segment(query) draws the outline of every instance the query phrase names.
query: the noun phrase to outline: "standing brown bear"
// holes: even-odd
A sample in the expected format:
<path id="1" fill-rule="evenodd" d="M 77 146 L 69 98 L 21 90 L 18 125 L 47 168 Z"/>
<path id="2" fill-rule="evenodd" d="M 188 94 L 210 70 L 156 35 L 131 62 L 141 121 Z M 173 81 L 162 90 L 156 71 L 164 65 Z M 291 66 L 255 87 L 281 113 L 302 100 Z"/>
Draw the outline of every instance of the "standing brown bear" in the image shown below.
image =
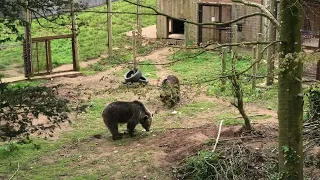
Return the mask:
<path id="1" fill-rule="evenodd" d="M 162 82 L 161 87 L 160 99 L 167 107 L 171 108 L 177 104 L 180 100 L 180 84 L 179 80 L 176 76 L 172 75 L 168 75 Z"/>
<path id="2" fill-rule="evenodd" d="M 134 136 L 133 133 L 136 126 L 136 125 L 140 123 L 146 131 L 149 131 L 151 126 L 152 120 L 152 115 L 147 109 L 142 102 L 138 101 L 129 102 L 123 101 L 115 101 L 106 106 L 102 113 L 102 116 L 105 124 L 108 128 L 112 135 L 113 140 L 121 139 L 123 135 L 123 133 L 119 133 L 118 128 L 118 124 L 122 124 L 127 123 L 127 128 L 128 132 L 131 137 Z"/>

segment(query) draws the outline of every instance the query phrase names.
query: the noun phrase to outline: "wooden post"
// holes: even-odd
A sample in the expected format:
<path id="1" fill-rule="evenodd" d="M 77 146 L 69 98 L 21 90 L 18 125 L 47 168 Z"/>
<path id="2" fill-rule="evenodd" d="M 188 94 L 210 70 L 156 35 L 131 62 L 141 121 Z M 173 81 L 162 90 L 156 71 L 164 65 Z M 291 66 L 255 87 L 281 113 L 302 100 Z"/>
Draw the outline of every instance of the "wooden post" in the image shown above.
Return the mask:
<path id="1" fill-rule="evenodd" d="M 37 63 L 38 75 L 40 71 L 39 58 L 39 53 L 38 42 L 36 42 L 36 50 L 37 56 L 36 54 L 37 61 Z"/>
<path id="2" fill-rule="evenodd" d="M 232 28 L 232 34 L 233 34 L 232 38 L 232 42 L 233 44 L 237 43 L 238 37 L 238 30 L 237 32 L 238 27 L 237 25 L 233 25 Z M 235 58 L 237 49 L 237 46 L 232 46 L 232 50 L 231 55 L 232 58 Z"/>
<path id="3" fill-rule="evenodd" d="M 187 22 L 184 22 L 184 39 L 185 47 L 187 47 L 189 42 L 189 35 L 188 30 L 189 32 L 189 27 L 187 26 L 189 26 Z"/>
<path id="4" fill-rule="evenodd" d="M 25 4 L 24 17 L 25 24 L 24 47 L 24 59 L 25 73 L 25 77 L 29 78 L 29 77 L 33 75 L 32 68 L 32 46 L 31 29 L 31 17 L 30 13 L 28 9 L 28 2 L 29 1 L 25 0 Z"/>
<path id="5" fill-rule="evenodd" d="M 48 44 L 48 40 L 45 40 L 45 44 L 46 58 L 46 70 L 48 74 L 49 72 L 49 55 Z"/>
<path id="6" fill-rule="evenodd" d="M 133 68 L 135 72 L 137 69 L 136 54 L 136 34 L 135 30 L 132 31 L 133 43 L 133 57 L 134 67 Z"/>
<path id="7" fill-rule="evenodd" d="M 49 65 L 48 63 L 49 69 L 49 73 L 52 73 L 52 68 L 53 70 L 52 64 L 52 60 L 51 45 L 51 40 L 48 40 L 48 45 L 47 43 L 48 47 L 48 59 Z"/>
<path id="8" fill-rule="evenodd" d="M 257 53 L 256 51 L 257 60 L 260 60 L 260 62 L 258 63 L 257 64 L 257 69 L 258 69 L 260 68 L 261 60 L 260 59 L 262 58 L 262 52 L 261 54 L 262 49 L 262 45 L 261 44 L 257 44 L 257 50 L 256 48 Z M 262 33 L 258 33 L 257 36 L 257 41 L 260 42 L 264 39 L 263 38 Z"/>
<path id="9" fill-rule="evenodd" d="M 222 56 L 221 60 L 222 59 L 221 74 L 223 76 L 225 76 L 226 67 L 227 47 L 222 47 Z M 226 82 L 226 78 L 221 78 L 221 92 L 224 92 L 225 90 Z"/>
<path id="10" fill-rule="evenodd" d="M 111 56 L 112 56 L 112 12 L 111 14 L 112 10 L 112 4 L 111 0 L 107 0 L 107 16 L 108 32 L 108 55 Z"/>
<path id="11" fill-rule="evenodd" d="M 318 60 L 317 65 L 316 78 L 316 80 L 320 80 L 320 60 Z"/>
<path id="12" fill-rule="evenodd" d="M 320 29 L 317 31 L 319 32 L 318 36 L 319 38 L 319 42 L 318 40 L 319 44 L 318 42 L 318 48 L 320 48 Z"/>
<path id="13" fill-rule="evenodd" d="M 252 68 L 252 90 L 255 90 L 256 86 L 256 78 L 257 64 L 254 64 Z M 257 49 L 255 45 L 252 49 L 252 63 L 254 63 L 257 59 L 256 60 L 257 54 L 256 56 L 257 52 Z"/>
<path id="14" fill-rule="evenodd" d="M 78 56 L 79 52 L 78 47 L 78 40 L 77 35 L 78 37 L 77 28 L 78 30 L 76 19 L 76 15 L 74 11 L 75 11 L 74 6 L 74 0 L 71 0 L 71 8 L 72 26 L 72 46 L 73 64 L 73 70 L 77 71 L 80 70 L 79 62 L 79 58 Z"/>
<path id="15" fill-rule="evenodd" d="M 269 47 L 267 57 L 267 76 L 266 85 L 272 85 L 274 80 L 274 60 L 276 56 L 275 53 L 276 55 L 275 45 L 273 45 Z M 276 29 L 274 25 L 270 22 L 269 32 L 269 36 L 268 38 L 270 42 L 275 41 L 276 39 Z M 276 0 L 270 0 L 270 11 L 276 18 Z"/>
<path id="16" fill-rule="evenodd" d="M 138 39 L 137 43 L 138 47 L 141 47 L 142 45 L 142 22 L 141 9 L 142 11 L 141 6 L 138 6 L 141 4 L 141 0 L 137 0 L 137 5 L 138 3 L 137 10 L 137 29 Z"/>

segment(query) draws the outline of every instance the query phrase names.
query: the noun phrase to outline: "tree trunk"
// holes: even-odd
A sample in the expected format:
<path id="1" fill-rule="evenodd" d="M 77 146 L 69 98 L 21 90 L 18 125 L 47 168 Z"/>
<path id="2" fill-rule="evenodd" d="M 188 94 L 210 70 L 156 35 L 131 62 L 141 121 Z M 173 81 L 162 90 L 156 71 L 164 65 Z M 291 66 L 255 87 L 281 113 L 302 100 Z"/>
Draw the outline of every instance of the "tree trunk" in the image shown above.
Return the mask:
<path id="1" fill-rule="evenodd" d="M 268 85 L 272 85 L 274 80 L 274 60 L 276 57 L 275 45 L 271 45 L 268 50 L 267 65 L 267 79 L 266 84 Z M 270 23 L 269 30 L 269 36 L 268 38 L 271 42 L 276 40 L 276 29 L 274 24 Z M 276 4 L 277 6 L 276 0 L 270 0 L 270 11 L 276 18 Z"/>
<path id="2" fill-rule="evenodd" d="M 301 33 L 300 31 L 302 23 L 302 10 L 301 8 L 302 0 L 281 0 L 280 5 L 280 19 L 281 23 L 280 38 L 282 42 L 280 46 L 279 84 L 278 93 L 278 109 L 279 131 L 279 171 L 282 175 L 282 179 L 286 179 L 303 180 L 303 165 L 302 142 L 303 99 L 301 78 L 302 76 L 302 64 L 301 59 L 298 58 L 298 54 L 301 50 Z"/>

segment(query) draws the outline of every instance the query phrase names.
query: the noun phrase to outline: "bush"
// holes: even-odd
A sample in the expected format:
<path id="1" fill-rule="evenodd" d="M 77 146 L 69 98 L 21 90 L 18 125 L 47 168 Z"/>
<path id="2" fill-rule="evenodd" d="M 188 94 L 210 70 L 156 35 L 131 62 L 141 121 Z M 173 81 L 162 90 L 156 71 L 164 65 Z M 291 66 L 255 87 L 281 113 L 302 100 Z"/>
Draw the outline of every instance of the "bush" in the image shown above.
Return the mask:
<path id="1" fill-rule="evenodd" d="M 306 95 L 308 99 L 309 107 L 309 111 L 308 115 L 310 119 L 314 120 L 319 119 L 320 115 L 320 88 L 317 86 L 312 86 L 307 90 Z"/>
<path id="2" fill-rule="evenodd" d="M 19 87 L 15 88 L 10 88 L 3 92 L 0 96 L 0 139 L 3 141 L 11 140 L 12 138 L 25 137 L 29 137 L 30 134 L 36 132 L 39 134 L 45 133 L 51 135 L 56 127 L 59 127 L 59 124 L 64 122 L 69 121 L 67 114 L 67 100 L 62 98 L 58 96 L 55 90 L 47 87 Z M 48 122 L 35 124 L 33 120 L 39 117 L 39 115 L 43 115 L 47 117 Z"/>
<path id="3" fill-rule="evenodd" d="M 213 179 L 217 180 L 224 179 L 236 180 L 241 179 L 271 179 L 270 176 L 276 174 L 276 170 L 274 169 L 276 164 L 276 155 L 268 156 L 260 150 L 250 149 L 244 146 L 243 144 L 239 145 L 231 145 L 231 144 L 222 149 L 213 153 L 209 150 L 203 150 L 199 152 L 197 156 L 190 157 L 185 160 L 183 165 L 179 167 L 174 170 L 174 176 L 178 179 L 192 179 L 196 180 Z"/>

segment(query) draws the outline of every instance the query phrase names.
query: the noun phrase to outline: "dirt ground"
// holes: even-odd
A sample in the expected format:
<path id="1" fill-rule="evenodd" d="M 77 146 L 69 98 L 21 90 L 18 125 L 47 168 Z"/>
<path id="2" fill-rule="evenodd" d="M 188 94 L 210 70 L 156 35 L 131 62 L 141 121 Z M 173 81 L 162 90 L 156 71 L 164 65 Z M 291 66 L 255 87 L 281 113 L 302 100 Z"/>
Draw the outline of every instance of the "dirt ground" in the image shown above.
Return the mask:
<path id="1" fill-rule="evenodd" d="M 193 155 L 203 148 L 211 148 L 204 145 L 207 141 L 217 139 L 219 119 L 215 119 L 216 115 L 227 113 L 233 114 L 235 118 L 240 118 L 239 112 L 224 99 L 206 96 L 204 88 L 191 89 L 193 88 L 181 86 L 189 89 L 183 92 L 181 101 L 177 108 L 182 107 L 193 102 L 209 101 L 215 104 L 215 108 L 205 109 L 199 113 L 184 116 L 180 119 L 172 113 L 175 109 L 168 109 L 164 107 L 158 98 L 159 93 L 157 87 L 162 79 L 167 75 L 175 74 L 165 67 L 161 66 L 157 66 L 157 75 L 161 79 L 148 79 L 150 88 L 139 88 L 140 93 L 126 92 L 116 91 L 121 87 L 125 76 L 119 76 L 118 72 L 127 67 L 121 66 L 89 76 L 80 76 L 72 78 L 62 77 L 52 79 L 48 84 L 50 86 L 59 86 L 58 90 L 61 95 L 69 99 L 75 106 L 81 102 L 88 102 L 93 98 L 107 98 L 115 95 L 117 100 L 125 100 L 129 101 L 138 99 L 146 104 L 147 108 L 155 115 L 154 121 L 161 121 L 161 123 L 154 122 L 155 126 L 153 126 L 150 134 L 140 132 L 140 138 L 129 138 L 116 142 L 112 141 L 108 133 L 91 136 L 87 139 L 81 140 L 65 145 L 51 156 L 42 157 L 39 162 L 45 165 L 53 164 L 60 160 L 65 158 L 76 157 L 71 166 L 79 174 L 91 173 L 97 171 L 101 174 L 100 179 L 172 179 L 172 167 L 177 165 L 186 157 Z M 264 134 L 256 138 L 250 138 L 243 140 L 241 126 L 222 126 L 220 141 L 226 141 L 233 139 L 242 141 L 249 147 L 255 148 L 276 147 L 277 143 L 277 114 L 275 110 L 272 110 L 249 103 L 246 107 L 249 116 L 254 116 L 267 115 L 266 118 L 254 121 L 254 127 Z M 140 62 L 147 60 L 151 60 L 155 63 L 163 63 L 167 62 L 167 56 L 173 53 L 172 49 L 168 47 L 156 50 L 149 55 L 137 58 Z M 61 133 L 68 131 L 72 131 L 72 127 L 66 125 L 60 130 L 55 132 L 53 140 L 59 140 Z M 71 177 L 67 174 L 61 174 L 59 178 L 63 179 Z M 72 114 L 72 121 L 77 125 L 77 118 Z M 97 119 L 102 124 L 102 119 Z M 198 91 L 203 91 L 203 93 L 198 93 Z M 178 122 L 179 126 L 175 126 Z"/>
<path id="2" fill-rule="evenodd" d="M 195 153 L 201 149 L 206 141 L 216 138 L 218 131 L 217 125 L 220 121 L 212 121 L 212 117 L 228 112 L 233 113 L 235 117 L 239 117 L 238 112 L 232 107 L 228 101 L 208 96 L 203 92 L 196 96 L 194 91 L 184 91 L 182 100 L 179 106 L 183 106 L 193 101 L 210 101 L 217 105 L 215 109 L 206 110 L 193 116 L 186 116 L 181 120 L 179 128 L 170 128 L 177 121 L 171 114 L 172 110 L 165 109 L 158 98 L 157 88 L 151 88 L 146 92 L 146 97 L 138 97 L 140 96 L 128 91 L 125 96 L 119 95 L 119 100 L 131 100 L 140 99 L 156 115 L 169 114 L 163 117 L 164 121 L 164 127 L 154 127 L 152 136 L 147 137 L 132 141 L 128 140 L 120 146 L 114 145 L 111 141 L 110 137 L 104 134 L 96 136 L 75 145 L 69 145 L 56 154 L 59 156 L 63 155 L 68 156 L 75 154 L 86 152 L 82 157 L 86 161 L 79 161 L 78 167 L 89 161 L 93 161 L 99 159 L 108 159 L 109 163 L 121 167 L 125 167 L 128 162 L 123 156 L 121 162 L 116 162 L 117 153 L 127 157 L 137 156 L 133 162 L 144 162 L 138 158 L 148 157 L 147 163 L 136 163 L 133 168 L 134 172 L 134 177 L 138 179 L 147 179 L 155 177 L 163 179 L 170 179 L 170 168 L 179 163 L 182 159 Z M 81 76 L 70 79 L 62 77 L 53 79 L 50 83 L 51 86 L 60 86 L 58 92 L 69 99 L 74 99 L 74 103 L 79 102 L 79 96 L 82 101 L 87 101 L 93 97 L 106 97 L 111 94 L 110 89 L 118 89 L 124 79 L 116 73 L 124 69 L 123 65 L 115 68 L 89 76 Z M 247 105 L 249 115 L 268 115 L 269 118 L 258 121 L 260 127 L 266 131 L 271 128 L 270 133 L 276 133 L 276 112 L 265 108 Z M 149 56 L 139 57 L 140 62 L 151 59 L 156 63 L 165 63 L 167 60 L 167 56 L 174 52 L 169 48 L 163 48 L 152 52 Z M 222 127 L 221 139 L 240 137 L 239 133 L 241 126 Z M 116 179 L 133 178 L 132 171 L 124 168 L 111 176 Z M 162 80 L 167 74 L 175 74 L 163 66 L 157 66 L 157 75 Z M 252 145 L 258 147 L 264 146 L 264 144 L 270 144 L 271 140 L 267 138 L 259 141 L 253 141 Z M 159 79 L 149 79 L 149 85 L 155 87 L 159 85 Z M 92 149 L 88 150 L 86 146 L 89 141 L 92 144 L 98 144 Z M 47 157 L 42 161 L 53 161 L 57 157 Z M 53 137 L 59 137 L 59 134 L 64 131 L 60 131 Z M 270 137 L 275 139 L 275 136 Z M 110 177 L 110 174 L 105 175 Z"/>

